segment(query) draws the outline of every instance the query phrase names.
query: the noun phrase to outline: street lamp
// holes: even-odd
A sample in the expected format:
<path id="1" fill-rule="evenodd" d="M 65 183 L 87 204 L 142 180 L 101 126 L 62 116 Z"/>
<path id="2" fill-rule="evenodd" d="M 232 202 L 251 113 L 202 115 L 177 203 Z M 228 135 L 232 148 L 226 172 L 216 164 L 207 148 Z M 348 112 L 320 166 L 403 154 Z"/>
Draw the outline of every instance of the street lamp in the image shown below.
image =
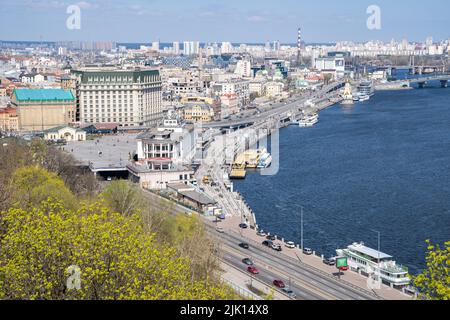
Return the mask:
<path id="1" fill-rule="evenodd" d="M 303 241 L 303 234 L 304 230 L 303 223 L 303 214 L 304 208 L 305 207 L 301 206 L 301 252 L 303 255 L 303 248 L 304 250 L 303 244 L 304 246 Z"/>
<path id="2" fill-rule="evenodd" d="M 376 230 L 370 230 L 373 232 L 377 233 L 378 237 L 378 250 L 377 254 L 378 256 L 377 263 L 378 273 L 378 277 L 380 277 L 380 254 L 381 232 Z"/>

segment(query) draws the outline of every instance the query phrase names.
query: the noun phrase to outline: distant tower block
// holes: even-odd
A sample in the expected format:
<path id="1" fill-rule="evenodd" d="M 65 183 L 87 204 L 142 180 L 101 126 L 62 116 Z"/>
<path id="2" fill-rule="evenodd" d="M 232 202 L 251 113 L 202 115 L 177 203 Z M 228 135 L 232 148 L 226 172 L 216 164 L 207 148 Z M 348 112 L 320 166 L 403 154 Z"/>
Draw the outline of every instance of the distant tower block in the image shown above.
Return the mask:
<path id="1" fill-rule="evenodd" d="M 301 28 L 298 28 L 297 39 L 297 64 L 300 66 L 302 63 L 302 52 L 301 54 L 302 46 L 302 33 Z"/>

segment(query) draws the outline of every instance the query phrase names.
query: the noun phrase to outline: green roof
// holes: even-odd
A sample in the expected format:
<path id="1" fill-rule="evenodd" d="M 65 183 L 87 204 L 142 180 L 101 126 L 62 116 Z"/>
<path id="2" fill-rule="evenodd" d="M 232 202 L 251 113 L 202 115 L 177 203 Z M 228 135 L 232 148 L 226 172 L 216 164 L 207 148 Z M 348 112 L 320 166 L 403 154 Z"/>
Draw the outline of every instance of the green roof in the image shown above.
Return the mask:
<path id="1" fill-rule="evenodd" d="M 62 89 L 15 89 L 14 94 L 17 100 L 21 102 L 28 101 L 74 101 L 75 99 L 71 91 Z"/>

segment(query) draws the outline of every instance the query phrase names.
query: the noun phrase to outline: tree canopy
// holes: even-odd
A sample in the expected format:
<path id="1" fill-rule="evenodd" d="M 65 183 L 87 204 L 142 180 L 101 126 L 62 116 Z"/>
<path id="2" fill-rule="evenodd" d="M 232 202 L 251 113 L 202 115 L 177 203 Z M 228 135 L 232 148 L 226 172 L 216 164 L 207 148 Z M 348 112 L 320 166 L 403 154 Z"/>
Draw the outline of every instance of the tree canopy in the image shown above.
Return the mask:
<path id="1" fill-rule="evenodd" d="M 413 277 L 414 284 L 419 291 L 426 299 L 433 300 L 450 300 L 450 242 L 446 242 L 444 248 L 442 248 L 438 245 L 434 245 L 428 240 L 427 242 L 428 246 L 428 250 L 426 258 L 427 267 L 421 274 L 416 277 Z"/>
<path id="2" fill-rule="evenodd" d="M 154 235 L 145 232 L 139 215 L 124 216 L 113 212 L 99 202 L 84 205 L 78 210 L 66 209 L 61 202 L 50 199 L 42 203 L 41 207 L 27 210 L 19 208 L 12 208 L 0 214 L 0 299 L 226 299 L 233 296 L 226 287 L 204 280 L 192 280 L 189 259 L 178 256 L 176 250 L 157 244 Z M 68 270 L 72 265 L 80 269 L 81 288 L 70 290 L 66 285 L 70 275 Z"/>

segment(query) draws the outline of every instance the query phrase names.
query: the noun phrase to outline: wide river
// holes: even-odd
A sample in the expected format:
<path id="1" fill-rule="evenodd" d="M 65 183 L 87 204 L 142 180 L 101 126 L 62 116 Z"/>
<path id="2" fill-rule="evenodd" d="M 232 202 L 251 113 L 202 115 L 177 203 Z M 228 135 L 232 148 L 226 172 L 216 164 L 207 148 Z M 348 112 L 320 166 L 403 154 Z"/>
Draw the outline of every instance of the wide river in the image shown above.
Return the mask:
<path id="1" fill-rule="evenodd" d="M 326 255 L 334 255 L 337 248 L 343 248 L 352 243 L 362 241 L 370 247 L 377 248 L 377 234 L 374 230 L 381 232 L 381 251 L 393 255 L 396 261 L 409 267 L 411 273 L 416 273 L 425 267 L 426 238 L 441 244 L 450 240 L 450 89 L 442 89 L 437 87 L 413 90 L 377 92 L 370 101 L 359 103 L 349 107 L 338 105 L 320 112 L 320 122 L 313 128 L 288 127 L 280 131 L 280 170 L 275 176 L 262 176 L 256 172 L 249 172 L 245 180 L 234 182 L 236 189 L 241 192 L 255 213 L 258 225 L 265 230 L 300 244 L 300 209 L 304 206 L 304 245 Z"/>

